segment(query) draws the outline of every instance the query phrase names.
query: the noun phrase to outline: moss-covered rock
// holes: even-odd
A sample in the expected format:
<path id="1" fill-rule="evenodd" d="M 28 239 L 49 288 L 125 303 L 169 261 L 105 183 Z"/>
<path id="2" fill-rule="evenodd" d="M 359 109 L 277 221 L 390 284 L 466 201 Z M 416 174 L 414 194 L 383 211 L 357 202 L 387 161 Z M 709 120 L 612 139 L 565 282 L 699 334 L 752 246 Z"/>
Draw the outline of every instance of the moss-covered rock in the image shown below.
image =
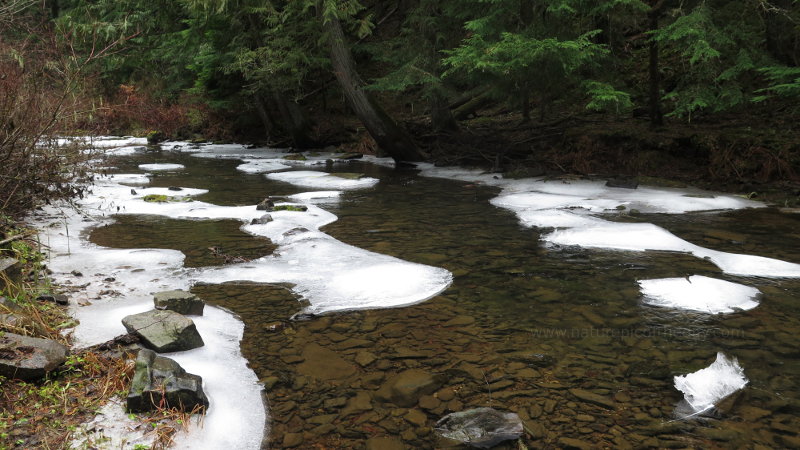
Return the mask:
<path id="1" fill-rule="evenodd" d="M 283 157 L 284 160 L 297 161 L 306 161 L 307 159 L 304 155 L 299 153 L 294 153 L 296 154 L 290 154 Z"/>
<path id="2" fill-rule="evenodd" d="M 196 406 L 208 408 L 209 402 L 202 388 L 202 380 L 200 376 L 188 373 L 174 360 L 160 356 L 151 350 L 143 349 L 139 351 L 129 394 L 127 398 L 127 410 L 133 412 L 145 412 L 164 407 L 169 408 L 178 408 L 190 413 Z"/>
<path id="3" fill-rule="evenodd" d="M 181 202 L 190 202 L 194 200 L 191 197 L 185 196 L 169 196 L 161 194 L 150 194 L 143 197 L 142 200 L 146 202 L 155 203 Z"/>
<path id="4" fill-rule="evenodd" d="M 274 206 L 273 211 L 288 211 L 301 212 L 305 212 L 308 210 L 307 206 L 302 205 L 298 205 L 284 204 L 285 205 L 280 205 Z"/>

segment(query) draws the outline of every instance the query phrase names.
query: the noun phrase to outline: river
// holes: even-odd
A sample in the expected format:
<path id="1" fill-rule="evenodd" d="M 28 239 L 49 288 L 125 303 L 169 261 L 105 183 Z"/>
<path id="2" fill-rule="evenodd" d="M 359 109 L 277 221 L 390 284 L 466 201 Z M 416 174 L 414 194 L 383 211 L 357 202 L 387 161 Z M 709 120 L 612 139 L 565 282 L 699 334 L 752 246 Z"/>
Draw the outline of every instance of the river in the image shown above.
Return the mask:
<path id="1" fill-rule="evenodd" d="M 99 249 L 177 249 L 186 259 L 165 263 L 179 280 L 160 287 L 188 287 L 208 303 L 234 313 L 244 326 L 239 347 L 255 377 L 267 387 L 270 448 L 390 448 L 437 448 L 449 445 L 432 430 L 436 421 L 447 413 L 484 405 L 515 412 L 527 423 L 525 444 L 532 448 L 577 445 L 601 447 L 797 447 L 800 424 L 800 285 L 792 264 L 774 266 L 770 260 L 732 260 L 730 254 L 749 254 L 800 264 L 800 215 L 762 207 L 726 211 L 665 213 L 630 206 L 638 201 L 629 191 L 603 203 L 556 204 L 558 230 L 530 226 L 554 217 L 513 207 L 519 196 L 495 176 L 393 168 L 365 161 L 325 162 L 325 154 L 280 170 L 359 173 L 378 182 L 351 189 L 301 186 L 265 176 L 259 151 L 233 146 L 194 146 L 174 142 L 160 149 L 140 148 L 111 157 L 109 173 L 152 174 L 126 189 L 180 187 L 193 200 L 227 208 L 226 212 L 188 219 L 182 212 L 106 207 L 113 220 L 86 227 L 83 236 Z M 699 371 L 713 362 L 718 352 L 737 359 L 749 383 L 701 418 L 684 418 L 673 376 Z M 246 228 L 233 211 L 247 207 L 250 215 L 260 200 L 322 190 L 341 193 L 291 199 L 308 206 L 310 211 L 273 213 L 276 219 L 293 214 L 283 228 Z M 704 278 L 723 280 L 760 291 L 756 298 L 736 300 L 736 289 L 722 299 L 725 314 L 694 311 L 675 305 L 688 297 L 701 303 L 716 291 L 692 292 Z M 384 398 L 398 374 L 411 369 L 436 381 L 428 391 L 406 398 Z M 685 279 L 688 285 L 662 288 L 665 295 L 685 292 L 659 307 L 643 296 L 640 280 Z M 589 220 L 616 225 L 609 233 L 627 245 L 587 244 L 578 224 Z M 598 184 L 565 178 L 544 181 L 548 198 L 600 189 Z M 709 194 L 687 191 L 689 201 L 710 198 Z M 143 164 L 180 164 L 171 170 L 163 166 L 139 167 Z M 762 205 L 731 199 L 737 207 Z M 220 254 L 246 262 L 226 264 Z M 241 169 L 242 159 L 251 160 L 251 167 Z M 316 219 L 294 219 L 307 213 Z"/>

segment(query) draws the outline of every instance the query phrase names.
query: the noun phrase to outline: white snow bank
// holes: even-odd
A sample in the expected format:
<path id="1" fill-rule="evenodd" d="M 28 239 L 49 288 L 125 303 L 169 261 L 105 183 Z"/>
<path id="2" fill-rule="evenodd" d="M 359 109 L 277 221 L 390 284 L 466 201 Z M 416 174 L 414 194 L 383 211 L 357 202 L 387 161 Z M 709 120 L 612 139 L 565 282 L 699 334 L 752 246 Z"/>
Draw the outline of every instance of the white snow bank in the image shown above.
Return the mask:
<path id="1" fill-rule="evenodd" d="M 254 372 L 249 368 L 239 349 L 239 344 L 243 335 L 244 325 L 231 314 L 219 308 L 206 306 L 203 316 L 191 316 L 205 343 L 203 347 L 184 352 L 177 352 L 164 355 L 175 360 L 187 371 L 201 376 L 210 405 L 205 417 L 196 417 L 190 432 L 182 432 L 175 436 L 174 449 L 258 449 L 265 432 L 266 413 L 261 396 L 262 389 Z"/>
<path id="2" fill-rule="evenodd" d="M 140 164 L 138 169 L 149 171 L 173 171 L 185 169 L 185 166 L 181 164 L 163 163 L 154 163 L 152 164 Z"/>
<path id="3" fill-rule="evenodd" d="M 38 217 L 42 241 L 51 248 L 49 267 L 54 271 L 54 282 L 65 287 L 77 285 L 77 291 L 71 294 L 71 312 L 81 323 L 73 330 L 76 346 L 82 347 L 101 343 L 126 332 L 121 323 L 122 317 L 153 309 L 153 293 L 173 289 L 188 289 L 190 285 L 189 271 L 183 267 L 184 255 L 179 251 L 160 249 L 110 249 L 97 246 L 85 241 L 87 228 L 109 222 L 102 216 L 116 212 L 116 207 L 148 213 L 162 206 L 168 210 L 171 204 L 144 203 L 139 196 L 149 193 L 195 195 L 206 190 L 186 189 L 176 193 L 163 188 L 139 189 L 138 195 L 131 194 L 131 188 L 116 184 L 114 180 L 128 180 L 126 176 L 100 179 L 93 193 L 82 200 L 83 214 L 50 208 L 45 211 L 50 215 Z M 186 369 L 203 377 L 205 390 L 212 403 L 207 415 L 186 434 L 178 435 L 178 448 L 258 448 L 265 429 L 265 408 L 261 396 L 261 388 L 238 349 L 238 344 L 242 336 L 243 325 L 235 316 L 219 308 L 207 306 L 203 317 L 192 317 L 207 346 L 190 352 L 170 355 Z M 184 208 L 190 203 L 180 203 Z"/>
<path id="4" fill-rule="evenodd" d="M 755 308 L 759 304 L 755 299 L 761 292 L 756 288 L 703 276 L 694 275 L 688 278 L 674 278 L 643 280 L 639 281 L 644 302 L 651 305 L 711 313 L 731 313 L 737 310 L 747 310 Z"/>
<path id="5" fill-rule="evenodd" d="M 369 177 L 363 177 L 359 179 L 349 179 L 323 172 L 313 171 L 289 171 L 291 172 L 270 173 L 265 176 L 270 179 L 290 183 L 299 186 L 327 189 L 343 190 L 367 188 L 376 185 L 379 181 L 378 179 Z"/>
<path id="6" fill-rule="evenodd" d="M 723 353 L 719 352 L 715 361 L 708 367 L 693 373 L 674 377 L 675 388 L 684 393 L 685 400 L 696 413 L 705 411 L 713 407 L 716 403 L 744 387 L 748 382 L 741 367 L 736 359 L 726 357 Z"/>

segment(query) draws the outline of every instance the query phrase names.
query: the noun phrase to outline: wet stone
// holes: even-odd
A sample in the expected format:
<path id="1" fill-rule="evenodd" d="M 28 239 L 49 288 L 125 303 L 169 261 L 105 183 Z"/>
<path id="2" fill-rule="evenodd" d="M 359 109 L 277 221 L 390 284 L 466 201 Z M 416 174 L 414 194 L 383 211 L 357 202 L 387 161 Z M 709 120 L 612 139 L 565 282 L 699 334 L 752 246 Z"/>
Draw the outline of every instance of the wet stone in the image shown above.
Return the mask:
<path id="1" fill-rule="evenodd" d="M 374 437 L 367 439 L 366 444 L 366 450 L 405 450 L 406 448 L 400 439 L 393 437 L 383 436 L 385 437 Z"/>
<path id="2" fill-rule="evenodd" d="M 52 340 L 29 337 L 11 333 L 0 333 L 0 375 L 10 379 L 33 380 L 43 378 L 51 371 L 62 364 L 66 360 L 68 353 L 68 348 Z"/>
<path id="3" fill-rule="evenodd" d="M 438 408 L 442 402 L 437 398 L 431 395 L 425 395 L 420 398 L 419 402 L 419 406 L 424 409 L 428 410 L 432 410 Z"/>
<path id="4" fill-rule="evenodd" d="M 204 343 L 193 322 L 182 315 L 173 311 L 163 310 L 155 310 L 124 317 L 122 322 L 128 332 L 138 336 L 146 347 L 160 353 L 189 350 L 203 346 Z"/>
<path id="5" fill-rule="evenodd" d="M 580 400 L 600 406 L 609 409 L 614 409 L 614 404 L 613 400 L 598 394 L 588 391 L 580 389 L 570 389 L 569 392 Z"/>
<path id="6" fill-rule="evenodd" d="M 334 380 L 346 378 L 355 373 L 355 367 L 343 359 L 335 352 L 319 345 L 319 344 L 312 343 L 305 346 L 303 350 L 302 355 L 305 361 L 297 366 L 297 371 L 302 374 L 320 380 Z"/>
<path id="7" fill-rule="evenodd" d="M 182 290 L 163 291 L 154 294 L 154 307 L 158 310 L 170 310 L 185 315 L 203 315 L 203 311 L 205 303 L 193 294 Z"/>
<path id="8" fill-rule="evenodd" d="M 421 411 L 416 409 L 411 409 L 405 416 L 404 414 L 404 419 L 413 425 L 420 427 L 425 425 L 427 421 L 427 415 Z"/>
<path id="9" fill-rule="evenodd" d="M 388 380 L 375 395 L 376 399 L 386 402 L 391 402 L 402 407 L 410 407 L 416 405 L 421 396 L 431 394 L 440 388 L 446 379 L 441 375 L 434 375 L 419 369 L 410 369 L 396 375 Z"/>
<path id="10" fill-rule="evenodd" d="M 302 444 L 304 440 L 302 433 L 287 433 L 283 435 L 283 440 L 282 444 L 284 448 L 291 448 L 296 447 Z"/>
<path id="11" fill-rule="evenodd" d="M 183 411 L 190 412 L 196 407 L 208 408 L 209 403 L 202 387 L 202 380 L 200 376 L 188 373 L 174 360 L 160 356 L 148 349 L 141 349 L 137 357 L 135 370 L 127 400 L 127 410 L 134 412 L 142 412 L 155 410 L 160 407 L 179 408 Z"/>
<path id="12" fill-rule="evenodd" d="M 558 443 L 567 449 L 589 450 L 593 448 L 592 444 L 588 442 L 568 437 L 561 437 L 558 439 Z"/>

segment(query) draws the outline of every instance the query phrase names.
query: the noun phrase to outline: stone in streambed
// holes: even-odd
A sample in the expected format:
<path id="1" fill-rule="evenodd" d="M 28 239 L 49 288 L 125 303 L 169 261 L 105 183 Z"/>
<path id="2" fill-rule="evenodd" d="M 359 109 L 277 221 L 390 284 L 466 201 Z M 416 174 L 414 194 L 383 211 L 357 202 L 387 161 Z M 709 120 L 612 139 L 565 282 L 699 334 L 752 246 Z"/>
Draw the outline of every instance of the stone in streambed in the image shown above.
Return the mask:
<path id="1" fill-rule="evenodd" d="M 344 379 L 355 373 L 356 370 L 354 366 L 343 359 L 335 352 L 319 345 L 314 342 L 305 346 L 301 355 L 305 361 L 297 366 L 297 371 L 302 374 L 320 380 L 333 380 Z"/>
<path id="2" fill-rule="evenodd" d="M 203 315 L 205 303 L 194 294 L 181 290 L 166 291 L 159 292 L 154 295 L 154 305 L 156 310 L 167 310 L 174 311 L 180 314 L 187 315 Z"/>
<path id="3" fill-rule="evenodd" d="M 517 414 L 510 412 L 505 412 L 486 407 L 482 407 L 465 411 L 457 412 L 445 416 L 436 423 L 435 428 L 438 434 L 444 438 L 456 440 L 469 445 L 480 448 L 490 448 L 504 441 L 518 439 L 523 433 L 523 422 Z"/>
<path id="4" fill-rule="evenodd" d="M 155 310 L 124 317 L 122 322 L 128 332 L 138 336 L 146 347 L 160 353 L 189 350 L 203 346 L 204 342 L 198 332 L 193 321 L 174 311 L 162 310 Z"/>
<path id="5" fill-rule="evenodd" d="M 133 412 L 143 412 L 150 411 L 160 408 L 179 408 L 187 413 L 198 407 L 208 408 L 209 403 L 202 387 L 202 380 L 200 376 L 188 373 L 174 360 L 160 356 L 148 349 L 141 349 L 137 357 L 135 371 L 131 384 L 131 388 L 127 398 L 127 410 Z"/>
<path id="6" fill-rule="evenodd" d="M 386 402 L 390 402 L 402 407 L 411 407 L 416 405 L 422 395 L 430 395 L 441 387 L 445 381 L 444 375 L 433 375 L 419 369 L 409 369 L 398 374 L 388 380 L 375 394 L 375 398 L 380 401 Z"/>
<path id="7" fill-rule="evenodd" d="M 273 221 L 273 219 L 271 215 L 270 214 L 266 214 L 262 216 L 261 217 L 252 219 L 250 224 L 253 225 L 261 225 L 266 224 Z"/>
<path id="8" fill-rule="evenodd" d="M 400 439 L 393 437 L 383 436 L 385 437 L 374 437 L 367 439 L 366 444 L 366 450 L 405 450 L 406 448 Z"/>
<path id="9" fill-rule="evenodd" d="M 33 380 L 44 378 L 46 374 L 62 364 L 66 359 L 68 352 L 67 347 L 48 339 L 34 338 L 11 333 L 3 333 L 0 337 L 0 375 L 10 379 Z"/>
<path id="10" fill-rule="evenodd" d="M 614 409 L 615 407 L 613 400 L 604 396 L 588 391 L 580 389 L 570 389 L 569 392 L 574 396 L 583 401 L 590 403 L 609 409 Z"/>

